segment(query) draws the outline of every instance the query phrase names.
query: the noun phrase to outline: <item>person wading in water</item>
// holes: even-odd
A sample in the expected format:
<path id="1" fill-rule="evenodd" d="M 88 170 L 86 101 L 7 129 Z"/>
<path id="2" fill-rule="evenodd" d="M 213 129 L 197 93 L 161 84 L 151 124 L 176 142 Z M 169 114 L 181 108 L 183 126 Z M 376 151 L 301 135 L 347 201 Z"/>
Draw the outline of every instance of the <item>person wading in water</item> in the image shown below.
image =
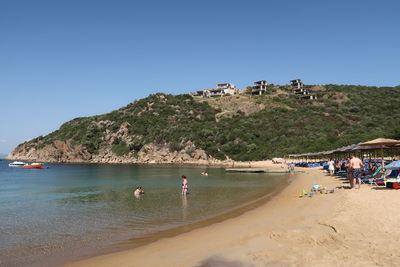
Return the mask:
<path id="1" fill-rule="evenodd" d="M 185 176 L 181 176 L 182 180 L 182 194 L 187 194 L 188 192 L 188 184 L 187 177 Z"/>

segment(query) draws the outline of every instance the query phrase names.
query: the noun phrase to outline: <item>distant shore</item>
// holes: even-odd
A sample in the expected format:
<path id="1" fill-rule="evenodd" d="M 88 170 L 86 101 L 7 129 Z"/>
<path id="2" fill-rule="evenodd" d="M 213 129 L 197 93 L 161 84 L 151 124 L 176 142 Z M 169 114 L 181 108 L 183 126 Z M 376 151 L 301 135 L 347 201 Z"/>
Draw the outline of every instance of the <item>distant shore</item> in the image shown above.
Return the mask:
<path id="1" fill-rule="evenodd" d="M 223 161 L 209 161 L 201 160 L 197 161 L 175 162 L 137 162 L 133 163 L 121 162 L 122 163 L 116 162 L 93 162 L 87 161 L 65 162 L 57 162 L 49 161 L 51 162 L 29 159 L 5 158 L 2 160 L 17 161 L 24 161 L 33 162 L 33 161 L 46 163 L 51 164 L 118 164 L 125 165 L 129 164 L 158 165 L 171 165 L 194 166 L 201 166 L 224 167 L 228 167 L 233 168 L 237 167 L 244 168 L 273 168 L 277 169 L 282 168 L 287 168 L 287 165 L 282 163 L 276 164 L 271 161 L 273 160 L 253 161 L 235 161 L 231 160 Z"/>

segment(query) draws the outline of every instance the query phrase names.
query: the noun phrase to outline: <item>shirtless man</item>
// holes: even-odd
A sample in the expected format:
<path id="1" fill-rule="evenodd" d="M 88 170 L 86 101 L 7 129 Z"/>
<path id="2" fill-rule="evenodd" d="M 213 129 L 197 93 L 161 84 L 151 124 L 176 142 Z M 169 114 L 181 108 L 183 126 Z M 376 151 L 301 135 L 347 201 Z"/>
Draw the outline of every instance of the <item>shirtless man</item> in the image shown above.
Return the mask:
<path id="1" fill-rule="evenodd" d="M 350 165 L 351 170 L 352 168 L 353 173 L 352 177 L 354 180 L 354 188 L 357 183 L 357 179 L 359 184 L 358 189 L 359 189 L 361 185 L 361 176 L 362 170 L 364 167 L 364 165 L 362 161 L 357 157 L 353 155 L 351 156 Z"/>

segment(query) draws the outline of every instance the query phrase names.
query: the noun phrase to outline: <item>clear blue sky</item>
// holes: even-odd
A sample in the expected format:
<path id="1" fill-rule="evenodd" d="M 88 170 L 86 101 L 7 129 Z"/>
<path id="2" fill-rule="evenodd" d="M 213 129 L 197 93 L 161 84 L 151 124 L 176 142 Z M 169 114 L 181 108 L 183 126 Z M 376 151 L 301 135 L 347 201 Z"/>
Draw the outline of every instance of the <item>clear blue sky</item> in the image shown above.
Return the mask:
<path id="1" fill-rule="evenodd" d="M 18 144 L 28 139 L 54 131 L 64 122 L 76 117 L 106 113 L 152 93 L 161 92 L 176 94 L 214 86 L 218 82 L 232 82 L 242 88 L 262 78 L 276 84 L 286 84 L 290 79 L 299 77 L 307 84 L 328 84 L 400 85 L 400 1 L 338 1 L 287 1 L 283 0 L 269 1 L 189 1 L 96 1 L 42 1 L 0 0 L 0 90 L 1 94 L 0 117 L 0 153 L 7 153 Z"/>

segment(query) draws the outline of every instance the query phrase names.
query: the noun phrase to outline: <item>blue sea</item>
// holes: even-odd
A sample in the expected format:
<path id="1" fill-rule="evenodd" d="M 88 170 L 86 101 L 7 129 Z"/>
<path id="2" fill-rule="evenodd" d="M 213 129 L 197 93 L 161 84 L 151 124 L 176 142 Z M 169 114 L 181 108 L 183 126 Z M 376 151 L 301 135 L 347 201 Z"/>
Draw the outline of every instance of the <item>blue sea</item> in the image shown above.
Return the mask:
<path id="1" fill-rule="evenodd" d="M 263 174 L 226 173 L 223 168 L 176 166 L 89 164 L 47 164 L 48 169 L 26 169 L 8 166 L 9 161 L 0 161 L 0 266 L 52 266 L 62 263 L 109 251 L 128 241 L 134 244 L 136 239 L 145 240 L 145 236 L 155 236 L 160 232 L 212 218 L 269 194 L 286 185 L 289 177 L 284 174 L 271 175 Z M 189 184 L 189 194 L 183 197 L 181 193 L 181 175 L 187 175 Z M 146 193 L 137 199 L 133 193 L 136 186 L 142 186 Z M 210 176 L 200 176 L 201 171 L 207 171 Z"/>

